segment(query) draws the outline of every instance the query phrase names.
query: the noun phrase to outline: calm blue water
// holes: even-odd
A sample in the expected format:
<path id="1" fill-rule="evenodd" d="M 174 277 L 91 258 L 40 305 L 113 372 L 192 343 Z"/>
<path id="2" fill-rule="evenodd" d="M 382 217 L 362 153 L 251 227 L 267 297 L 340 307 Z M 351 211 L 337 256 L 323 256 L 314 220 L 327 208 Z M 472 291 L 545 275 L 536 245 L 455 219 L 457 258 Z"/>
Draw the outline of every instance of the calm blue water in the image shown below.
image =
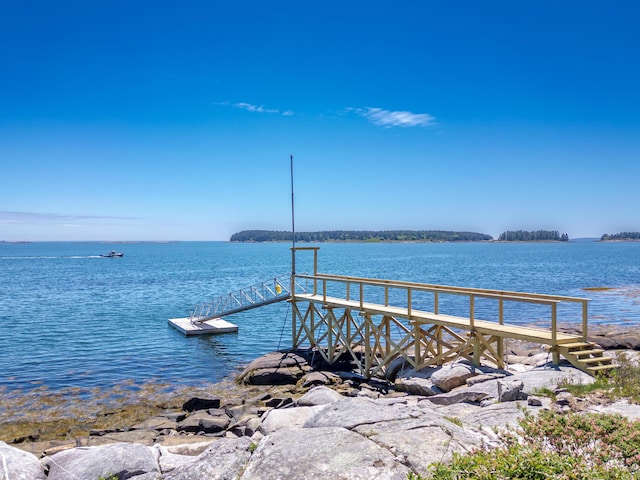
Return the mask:
<path id="1" fill-rule="evenodd" d="M 260 354 L 290 346 L 289 305 L 285 302 L 228 317 L 239 326 L 239 333 L 189 339 L 167 325 L 167 318 L 187 316 L 192 305 L 289 271 L 291 256 L 288 244 L 234 244 L 223 242 L 187 242 L 164 244 L 142 243 L 138 244 L 60 243 L 0 244 L 0 389 L 25 391 L 42 386 L 52 389 L 107 387 L 130 379 L 140 383 L 166 380 L 176 386 L 218 382 Z M 369 244 L 322 244 L 319 253 L 319 272 L 430 283 L 587 297 L 593 299 L 589 307 L 591 324 L 640 325 L 640 243 L 608 243 L 578 241 L 569 243 Z M 312 253 L 300 252 L 297 261 L 297 272 L 312 271 Z M 106 259 L 98 256 L 113 249 L 124 252 L 124 258 Z M 615 287 L 609 292 L 585 292 L 584 287 Z"/>

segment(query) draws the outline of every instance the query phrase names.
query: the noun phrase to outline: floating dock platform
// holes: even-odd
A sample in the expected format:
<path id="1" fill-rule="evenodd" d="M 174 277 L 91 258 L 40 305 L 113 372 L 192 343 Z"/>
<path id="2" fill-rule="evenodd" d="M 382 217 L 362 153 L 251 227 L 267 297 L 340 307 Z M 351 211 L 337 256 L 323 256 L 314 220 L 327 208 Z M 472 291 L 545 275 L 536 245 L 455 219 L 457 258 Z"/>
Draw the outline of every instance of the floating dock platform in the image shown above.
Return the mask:
<path id="1" fill-rule="evenodd" d="M 169 324 L 187 336 L 191 336 L 209 334 L 233 333 L 238 331 L 238 326 L 220 318 L 216 318 L 194 324 L 189 317 L 184 318 L 176 318 L 168 320 Z"/>

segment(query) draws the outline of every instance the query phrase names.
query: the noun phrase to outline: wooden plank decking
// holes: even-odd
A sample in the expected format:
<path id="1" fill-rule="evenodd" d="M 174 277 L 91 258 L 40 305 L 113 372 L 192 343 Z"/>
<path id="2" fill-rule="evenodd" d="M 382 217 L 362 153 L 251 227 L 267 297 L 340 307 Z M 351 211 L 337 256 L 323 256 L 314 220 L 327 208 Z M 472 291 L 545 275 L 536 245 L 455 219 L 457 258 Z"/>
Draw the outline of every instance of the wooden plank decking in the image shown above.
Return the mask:
<path id="1" fill-rule="evenodd" d="M 537 327 L 503 324 L 493 321 L 474 319 L 472 328 L 470 318 L 442 314 L 412 309 L 410 313 L 407 307 L 386 306 L 379 304 L 346 299 L 315 294 L 301 294 L 295 296 L 296 301 L 307 301 L 321 304 L 335 308 L 343 308 L 367 312 L 377 315 L 388 315 L 406 319 L 412 322 L 428 325 L 438 325 L 470 331 L 472 330 L 485 335 L 490 335 L 505 338 L 510 338 L 553 346 L 553 334 L 551 330 Z M 579 335 L 556 332 L 556 344 L 578 342 L 583 338 Z"/>

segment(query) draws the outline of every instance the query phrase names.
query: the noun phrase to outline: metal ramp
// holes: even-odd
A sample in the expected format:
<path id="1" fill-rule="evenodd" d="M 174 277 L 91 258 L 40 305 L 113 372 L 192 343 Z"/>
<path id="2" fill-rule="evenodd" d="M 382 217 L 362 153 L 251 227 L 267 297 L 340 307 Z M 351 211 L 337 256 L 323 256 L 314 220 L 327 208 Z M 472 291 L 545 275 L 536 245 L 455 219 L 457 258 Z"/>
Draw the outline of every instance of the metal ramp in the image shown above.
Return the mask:
<path id="1" fill-rule="evenodd" d="M 237 331 L 237 326 L 222 320 L 222 317 L 282 301 L 291 299 L 291 273 L 286 273 L 238 290 L 234 291 L 198 305 L 191 309 L 187 318 L 169 319 L 169 324 L 181 331 L 186 335 L 191 335 L 232 332 Z M 296 282 L 295 287 L 296 291 L 306 293 L 306 286 Z"/>

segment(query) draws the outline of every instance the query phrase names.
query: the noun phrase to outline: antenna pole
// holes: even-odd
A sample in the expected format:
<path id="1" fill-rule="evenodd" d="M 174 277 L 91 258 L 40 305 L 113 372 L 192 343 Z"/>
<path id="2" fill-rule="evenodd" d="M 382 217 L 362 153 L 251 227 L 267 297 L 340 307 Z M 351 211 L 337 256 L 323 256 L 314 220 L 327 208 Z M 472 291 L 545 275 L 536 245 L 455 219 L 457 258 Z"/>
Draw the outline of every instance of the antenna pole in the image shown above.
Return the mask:
<path id="1" fill-rule="evenodd" d="M 293 169 L 293 155 L 290 155 L 290 168 L 291 190 L 291 205 L 292 227 L 292 275 L 295 275 L 296 270 L 295 265 L 295 226 L 294 203 L 294 192 Z"/>

